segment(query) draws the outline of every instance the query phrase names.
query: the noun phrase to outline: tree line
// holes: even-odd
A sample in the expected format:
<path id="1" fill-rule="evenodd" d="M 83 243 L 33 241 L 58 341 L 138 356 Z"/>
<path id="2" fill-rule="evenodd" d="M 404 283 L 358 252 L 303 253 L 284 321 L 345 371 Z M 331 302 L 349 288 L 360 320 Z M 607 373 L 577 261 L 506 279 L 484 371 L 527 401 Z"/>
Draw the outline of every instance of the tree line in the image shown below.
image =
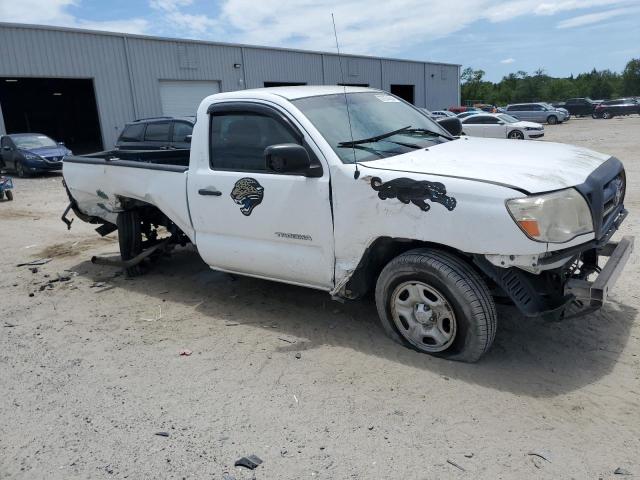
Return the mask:
<path id="1" fill-rule="evenodd" d="M 539 69 L 532 74 L 521 71 L 504 76 L 500 82 L 496 83 L 484 80 L 485 70 L 475 70 L 470 67 L 464 69 L 461 75 L 461 95 L 463 102 L 477 101 L 497 105 L 505 105 L 511 103 L 539 101 L 553 102 L 562 101 L 574 97 L 589 97 L 593 99 L 610 99 L 625 96 L 640 96 L 640 58 L 630 60 L 622 73 L 614 72 L 610 70 L 598 70 L 594 68 L 591 72 L 563 78 L 552 77 L 546 74 L 543 69 Z"/>

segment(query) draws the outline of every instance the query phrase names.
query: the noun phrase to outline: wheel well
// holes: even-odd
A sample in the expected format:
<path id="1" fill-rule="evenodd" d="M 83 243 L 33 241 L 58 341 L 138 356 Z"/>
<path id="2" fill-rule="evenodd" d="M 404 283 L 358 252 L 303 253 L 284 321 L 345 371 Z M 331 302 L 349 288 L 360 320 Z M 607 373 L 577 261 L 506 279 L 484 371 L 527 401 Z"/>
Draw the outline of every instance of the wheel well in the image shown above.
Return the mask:
<path id="1" fill-rule="evenodd" d="M 182 239 L 187 238 L 180 228 L 156 206 L 140 200 L 128 197 L 118 196 L 118 200 L 122 211 L 138 210 L 140 214 L 140 219 L 145 222 L 166 228 L 168 232 Z"/>
<path id="2" fill-rule="evenodd" d="M 455 249 L 445 245 L 430 242 L 401 238 L 383 237 L 379 237 L 372 243 L 367 248 L 362 256 L 358 265 L 343 290 L 346 297 L 352 299 L 359 298 L 367 294 L 371 289 L 375 287 L 375 283 L 383 268 L 394 258 L 410 250 L 418 248 L 431 248 L 449 252 L 457 256 L 462 259 L 477 270 L 471 261 L 471 257 Z"/>

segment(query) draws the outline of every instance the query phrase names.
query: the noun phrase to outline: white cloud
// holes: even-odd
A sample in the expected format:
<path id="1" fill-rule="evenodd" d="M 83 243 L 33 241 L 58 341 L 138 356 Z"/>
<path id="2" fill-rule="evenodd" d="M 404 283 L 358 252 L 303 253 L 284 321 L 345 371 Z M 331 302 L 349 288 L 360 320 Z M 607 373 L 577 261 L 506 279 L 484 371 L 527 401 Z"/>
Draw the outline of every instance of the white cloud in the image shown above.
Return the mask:
<path id="1" fill-rule="evenodd" d="M 187 30 L 192 37 L 194 33 L 201 35 L 214 32 L 220 33 L 220 26 L 218 20 L 203 14 L 193 14 L 185 13 L 183 8 L 192 5 L 193 0 L 149 0 L 149 6 L 160 13 L 163 23 L 174 30 Z"/>
<path id="2" fill-rule="evenodd" d="M 0 21 L 73 27 L 131 33 L 145 33 L 148 29 L 149 25 L 147 20 L 140 18 L 106 21 L 95 21 L 78 18 L 68 12 L 69 7 L 79 5 L 81 0 L 0 0 Z"/>
<path id="3" fill-rule="evenodd" d="M 637 9 L 621 8 L 614 9 L 596 13 L 581 15 L 564 20 L 558 23 L 557 28 L 563 29 L 584 26 L 596 23 L 615 17 L 628 14 Z"/>
<path id="4" fill-rule="evenodd" d="M 501 64 L 511 64 L 515 62 L 515 59 L 513 58 L 507 58 L 500 61 Z"/>

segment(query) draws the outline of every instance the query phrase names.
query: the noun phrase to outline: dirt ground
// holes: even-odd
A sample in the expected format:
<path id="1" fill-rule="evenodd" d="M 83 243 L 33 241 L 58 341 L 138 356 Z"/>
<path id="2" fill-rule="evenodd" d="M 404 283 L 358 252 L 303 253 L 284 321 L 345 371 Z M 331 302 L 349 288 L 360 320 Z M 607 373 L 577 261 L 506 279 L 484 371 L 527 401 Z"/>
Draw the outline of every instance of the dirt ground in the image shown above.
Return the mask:
<path id="1" fill-rule="evenodd" d="M 0 205 L 0 479 L 163 478 L 223 479 L 225 472 L 237 479 L 416 479 L 631 478 L 613 474 L 618 467 L 640 478 L 640 265 L 634 253 L 606 308 L 587 317 L 553 324 L 523 318 L 511 307 L 501 307 L 496 342 L 482 362 L 472 365 L 440 360 L 402 348 L 383 335 L 372 302 L 335 303 L 325 293 L 259 280 L 234 277 L 208 269 L 193 249 L 181 249 L 143 278 L 127 279 L 114 268 L 91 265 L 91 255 L 117 253 L 116 236 L 101 238 L 77 219 L 69 233 L 59 218 L 67 202 L 59 174 L 15 181 L 15 200 Z M 546 140 L 582 145 L 613 154 L 625 162 L 628 176 L 627 207 L 631 213 L 619 234 L 640 234 L 640 116 L 610 120 L 574 119 L 564 125 L 548 126 Z M 265 461 L 254 472 L 234 466 L 235 460 L 253 453 Z M 53 260 L 34 271 L 16 264 L 45 257 Z M 192 356 L 179 356 L 181 348 L 192 350 Z"/>

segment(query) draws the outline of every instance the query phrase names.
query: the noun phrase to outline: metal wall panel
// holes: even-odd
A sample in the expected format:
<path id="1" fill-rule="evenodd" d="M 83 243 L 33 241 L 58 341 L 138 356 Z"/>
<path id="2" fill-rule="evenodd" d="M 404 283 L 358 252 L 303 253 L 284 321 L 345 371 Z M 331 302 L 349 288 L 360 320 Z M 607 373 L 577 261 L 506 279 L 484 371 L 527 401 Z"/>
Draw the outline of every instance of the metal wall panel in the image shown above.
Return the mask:
<path id="1" fill-rule="evenodd" d="M 382 71 L 381 60 L 369 58 L 344 56 L 340 59 L 337 55 L 323 54 L 324 76 L 324 83 L 328 85 L 334 85 L 339 83 L 356 84 L 367 84 L 371 87 L 376 88 L 381 88 L 382 84 Z M 342 63 L 342 69 L 344 78 L 343 82 L 339 64 Z"/>
<path id="2" fill-rule="evenodd" d="M 162 107 L 160 97 L 160 80 L 182 80 L 215 81 L 220 82 L 221 91 L 230 91 L 244 88 L 243 82 L 242 53 L 240 47 L 216 46 L 199 43 L 145 39 L 130 37 L 126 38 L 135 102 L 136 117 L 146 117 L 162 115 Z M 194 111 L 198 108 L 194 104 Z M 237 64 L 239 68 L 233 66 Z"/>
<path id="3" fill-rule="evenodd" d="M 0 76 L 30 77 L 85 78 L 93 79 L 101 126 L 103 141 L 105 148 L 113 144 L 125 121 L 133 117 L 132 98 L 124 53 L 124 38 L 82 32 L 0 26 Z"/>
<path id="4" fill-rule="evenodd" d="M 260 88 L 264 86 L 264 82 L 298 82 L 310 85 L 323 85 L 322 60 L 322 55 L 314 53 L 302 53 L 244 47 L 244 58 L 246 73 L 246 88 Z"/>
<path id="5" fill-rule="evenodd" d="M 447 108 L 451 106 L 459 105 L 460 101 L 459 96 L 459 68 L 457 65 L 435 64 L 425 64 L 426 80 L 426 107 L 431 110 L 438 110 Z"/>
<path id="6" fill-rule="evenodd" d="M 415 85 L 415 105 L 418 107 L 425 107 L 425 71 L 423 63 L 386 60 L 382 60 L 382 89 L 389 91 L 391 84 L 411 85 Z"/>

